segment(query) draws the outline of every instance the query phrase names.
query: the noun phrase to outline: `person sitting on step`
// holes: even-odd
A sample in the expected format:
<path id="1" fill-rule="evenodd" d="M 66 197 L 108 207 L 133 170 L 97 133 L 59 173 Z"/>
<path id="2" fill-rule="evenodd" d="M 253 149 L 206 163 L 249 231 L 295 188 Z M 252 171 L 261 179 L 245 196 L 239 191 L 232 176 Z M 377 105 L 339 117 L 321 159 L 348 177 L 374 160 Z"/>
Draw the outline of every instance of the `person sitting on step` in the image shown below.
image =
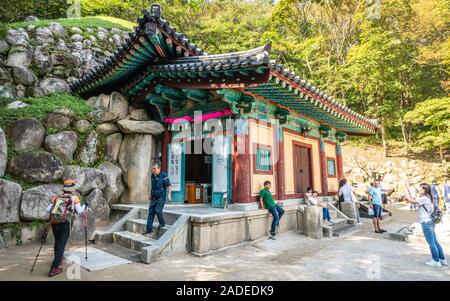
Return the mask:
<path id="1" fill-rule="evenodd" d="M 318 199 L 318 193 L 317 191 L 313 191 L 311 196 L 308 197 L 307 202 L 308 206 L 313 206 L 322 207 L 324 224 L 326 225 L 330 225 L 332 224 L 329 209 L 328 209 L 326 204 L 321 204 Z"/>

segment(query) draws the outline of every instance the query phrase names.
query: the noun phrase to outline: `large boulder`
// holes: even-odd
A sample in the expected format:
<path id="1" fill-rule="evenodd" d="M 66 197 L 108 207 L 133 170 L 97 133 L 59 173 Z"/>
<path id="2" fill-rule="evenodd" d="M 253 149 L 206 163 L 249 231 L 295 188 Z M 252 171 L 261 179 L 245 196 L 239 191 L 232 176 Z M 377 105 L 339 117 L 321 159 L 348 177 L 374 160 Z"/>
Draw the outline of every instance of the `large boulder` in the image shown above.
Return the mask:
<path id="1" fill-rule="evenodd" d="M 8 109 L 16 109 L 25 107 L 30 106 L 26 103 L 21 101 L 14 101 L 10 103 L 5 107 Z"/>
<path id="2" fill-rule="evenodd" d="M 16 84 L 22 84 L 26 86 L 27 86 L 31 85 L 37 81 L 37 77 L 36 76 L 33 72 L 26 68 L 22 67 L 14 67 L 13 70 L 13 74 L 14 80 Z"/>
<path id="3" fill-rule="evenodd" d="M 131 111 L 130 115 L 130 119 L 132 120 L 143 121 L 150 121 L 151 119 L 146 110 L 144 109 L 138 109 Z"/>
<path id="4" fill-rule="evenodd" d="M 98 110 L 104 111 L 108 111 L 109 107 L 110 99 L 109 95 L 101 94 L 98 96 L 89 98 L 87 102 L 89 106 Z"/>
<path id="5" fill-rule="evenodd" d="M 30 46 L 25 43 L 21 42 L 24 40 L 20 40 L 22 41 L 19 41 L 20 45 L 13 45 L 9 51 L 9 54 L 6 62 L 6 66 L 11 67 L 27 67 L 31 64 L 33 56 L 33 54 L 30 48 Z"/>
<path id="6" fill-rule="evenodd" d="M 7 85 L 0 85 L 0 97 L 5 98 L 15 98 L 16 96 L 16 94 L 13 88 Z"/>
<path id="7" fill-rule="evenodd" d="M 123 172 L 123 178 L 125 186 L 125 191 L 120 200 L 125 203 L 144 203 L 148 202 L 149 196 L 149 181 L 152 152 L 153 140 L 154 139 L 152 135 L 144 134 L 127 134 L 124 139 L 121 146 L 118 160 Z"/>
<path id="8" fill-rule="evenodd" d="M 119 128 L 113 123 L 102 123 L 104 124 L 100 124 L 96 129 L 97 132 L 105 136 L 108 136 L 117 132 L 119 132 Z"/>
<path id="9" fill-rule="evenodd" d="M 118 115 L 119 119 L 123 119 L 127 117 L 129 104 L 128 105 L 128 100 L 122 95 L 120 93 L 114 92 L 110 95 L 109 111 L 116 113 Z"/>
<path id="10" fill-rule="evenodd" d="M 79 120 L 74 124 L 75 128 L 78 132 L 83 133 L 89 130 L 91 125 L 89 121 L 85 120 Z"/>
<path id="11" fill-rule="evenodd" d="M 13 127 L 11 131 L 11 140 L 13 148 L 19 150 L 32 150 L 40 147 L 44 140 L 45 130 L 43 126 L 37 119 L 33 118 L 27 119 L 22 119 L 16 122 Z"/>
<path id="12" fill-rule="evenodd" d="M 7 31 L 6 40 L 10 45 L 18 44 L 19 39 L 20 40 L 29 41 L 29 36 L 25 29 L 21 28 L 17 28 L 19 29 L 10 29 Z"/>
<path id="13" fill-rule="evenodd" d="M 107 136 L 105 140 L 105 160 L 106 160 L 110 162 L 117 162 L 118 157 L 120 149 L 123 139 L 123 134 L 119 132 L 111 135 Z"/>
<path id="14" fill-rule="evenodd" d="M 59 158 L 52 154 L 47 152 L 27 152 L 13 157 L 8 163 L 8 170 L 12 175 L 29 183 L 37 182 L 44 183 L 49 183 L 57 181 L 61 178 L 64 168 L 62 161 Z"/>
<path id="15" fill-rule="evenodd" d="M 14 182 L 3 179 L 0 179 L 0 223 L 15 223 L 20 221 L 19 211 L 22 192 L 22 189 L 20 185 Z"/>
<path id="16" fill-rule="evenodd" d="M 0 40 L 0 54 L 3 54 L 4 55 L 8 53 L 10 49 L 10 48 L 9 44 L 5 41 L 4 40 Z"/>
<path id="17" fill-rule="evenodd" d="M 56 78 L 48 78 L 40 82 L 40 87 L 48 96 L 48 94 L 61 93 L 68 93 L 71 91 L 69 85 L 64 80 Z"/>
<path id="18" fill-rule="evenodd" d="M 118 120 L 117 124 L 120 130 L 125 133 L 134 133 L 147 134 L 151 134 L 156 136 L 162 134 L 164 131 L 164 127 L 161 123 L 154 121 L 144 121 L 124 120 Z"/>
<path id="19" fill-rule="evenodd" d="M 98 136 L 96 131 L 92 130 L 87 137 L 83 146 L 78 156 L 78 159 L 82 162 L 87 165 L 92 165 L 98 158 L 97 150 L 98 140 Z"/>
<path id="20" fill-rule="evenodd" d="M 93 168 L 89 168 L 73 165 L 69 165 L 65 167 L 64 172 L 62 176 L 63 180 L 71 179 L 77 182 L 76 188 L 82 195 L 86 195 L 94 189 L 98 188 L 102 190 L 106 187 L 107 179 L 107 175 L 102 171 L 98 169 Z"/>
<path id="21" fill-rule="evenodd" d="M 80 245 L 85 245 L 85 222 L 84 218 L 85 212 L 83 213 L 77 216 L 74 221 L 72 228 L 71 234 L 69 238 L 69 244 L 75 245 L 79 244 Z M 87 224 L 88 240 L 91 240 L 93 234 L 96 228 L 95 222 L 95 218 L 94 213 L 92 209 L 88 208 Z"/>
<path id="22" fill-rule="evenodd" d="M 4 176 L 7 164 L 7 154 L 8 156 L 7 148 L 7 144 L 6 137 L 1 127 L 0 130 L 0 177 L 2 177 Z"/>
<path id="23" fill-rule="evenodd" d="M 119 167 L 109 162 L 103 162 L 97 169 L 104 171 L 106 175 L 107 181 L 106 187 L 105 187 L 103 196 L 104 196 L 108 203 L 112 204 L 116 202 L 120 197 L 124 191 L 124 188 L 122 180 L 122 169 Z"/>
<path id="24" fill-rule="evenodd" d="M 98 220 L 103 221 L 107 221 L 109 220 L 110 210 L 109 205 L 105 198 L 104 199 L 103 194 L 101 190 L 97 188 L 90 192 L 88 196 L 84 199 L 88 202 L 89 206 L 93 211 L 95 219 Z"/>
<path id="25" fill-rule="evenodd" d="M 64 26 L 63 26 L 59 23 L 55 22 L 51 22 L 48 26 L 51 31 L 52 31 L 53 35 L 58 37 L 62 37 L 67 34 L 67 31 Z"/>
<path id="26" fill-rule="evenodd" d="M 59 51 L 52 53 L 51 58 L 52 64 L 56 66 L 63 66 L 69 68 L 74 68 L 78 67 L 81 63 L 81 62 L 78 57 L 68 52 L 62 51 Z"/>
<path id="27" fill-rule="evenodd" d="M 71 110 L 65 109 L 58 109 L 49 114 L 47 118 L 46 125 L 49 128 L 51 128 L 59 130 L 63 130 L 69 127 L 74 119 L 76 118 L 76 115 Z"/>
<path id="28" fill-rule="evenodd" d="M 48 46 L 44 45 L 42 46 L 38 46 L 34 49 L 33 58 L 34 63 L 36 66 L 40 76 L 45 76 L 53 65 L 52 64 L 50 53 Z"/>
<path id="29" fill-rule="evenodd" d="M 63 193 L 62 185 L 58 184 L 47 184 L 39 186 L 23 191 L 22 198 L 20 209 L 20 215 L 21 219 L 31 221 L 46 221 L 49 217 L 49 213 L 47 212 L 47 208 L 50 203 L 52 198 L 57 195 Z"/>
<path id="30" fill-rule="evenodd" d="M 32 16 L 27 16 L 24 20 L 24 22 L 31 22 L 40 21 L 38 20 L 40 19 L 35 16 L 34 16 L 30 15 Z"/>
<path id="31" fill-rule="evenodd" d="M 53 134 L 49 135 L 45 138 L 45 142 L 44 144 L 46 149 L 56 155 L 62 159 L 64 163 L 68 163 L 70 164 L 73 160 L 73 156 L 76 150 L 78 145 L 77 140 L 78 138 L 75 132 L 71 131 L 66 131 Z"/>
<path id="32" fill-rule="evenodd" d="M 88 113 L 89 118 L 93 120 L 95 122 L 99 124 L 107 122 L 110 122 L 118 120 L 118 118 L 119 118 L 117 114 L 113 112 L 98 110 L 96 110 Z"/>
<path id="33" fill-rule="evenodd" d="M 53 34 L 51 30 L 47 27 L 44 26 L 36 28 L 35 36 L 36 34 L 36 45 L 42 45 L 46 43 L 53 43 L 54 41 Z"/>

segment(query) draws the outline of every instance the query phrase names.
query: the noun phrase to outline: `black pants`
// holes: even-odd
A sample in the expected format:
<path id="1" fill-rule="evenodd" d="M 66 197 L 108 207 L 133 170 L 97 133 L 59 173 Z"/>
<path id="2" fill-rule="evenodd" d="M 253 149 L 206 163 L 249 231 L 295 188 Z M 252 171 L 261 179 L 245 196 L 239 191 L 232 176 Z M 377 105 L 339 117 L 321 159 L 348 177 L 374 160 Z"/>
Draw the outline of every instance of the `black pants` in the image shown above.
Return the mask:
<path id="1" fill-rule="evenodd" d="M 381 194 L 382 200 L 382 204 L 388 204 L 388 201 L 387 194 Z"/>
<path id="2" fill-rule="evenodd" d="M 54 244 L 54 259 L 51 266 L 52 268 L 57 267 L 61 264 L 61 260 L 64 253 L 65 247 L 69 237 L 70 233 L 70 223 L 68 222 L 63 222 L 65 223 L 53 224 L 52 225 L 52 229 L 55 241 Z"/>

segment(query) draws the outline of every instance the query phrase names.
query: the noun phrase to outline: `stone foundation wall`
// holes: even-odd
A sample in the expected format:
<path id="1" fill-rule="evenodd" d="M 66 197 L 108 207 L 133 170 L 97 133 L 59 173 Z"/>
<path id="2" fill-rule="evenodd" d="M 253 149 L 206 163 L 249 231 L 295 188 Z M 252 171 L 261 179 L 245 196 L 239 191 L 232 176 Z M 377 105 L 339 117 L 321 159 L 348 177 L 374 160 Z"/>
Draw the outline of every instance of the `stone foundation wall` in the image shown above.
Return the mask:
<path id="1" fill-rule="evenodd" d="M 266 210 L 258 210 L 249 212 L 237 212 L 233 216 L 205 217 L 191 217 L 192 236 L 191 245 L 191 252 L 195 255 L 202 256 L 211 254 L 224 248 L 232 246 L 241 243 L 256 240 L 262 238 L 267 237 L 269 232 L 272 221 L 272 215 Z M 284 207 L 285 213 L 280 223 L 279 232 L 303 230 L 303 216 L 298 209 L 297 205 L 292 207 Z"/>

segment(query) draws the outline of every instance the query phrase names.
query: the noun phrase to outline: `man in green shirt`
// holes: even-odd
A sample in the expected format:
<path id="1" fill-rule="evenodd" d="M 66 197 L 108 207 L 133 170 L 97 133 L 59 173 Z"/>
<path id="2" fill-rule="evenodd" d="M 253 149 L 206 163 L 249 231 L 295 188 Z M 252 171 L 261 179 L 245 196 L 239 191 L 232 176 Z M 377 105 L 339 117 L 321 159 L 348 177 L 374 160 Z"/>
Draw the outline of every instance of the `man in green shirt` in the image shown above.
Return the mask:
<path id="1" fill-rule="evenodd" d="M 265 188 L 260 191 L 260 204 L 261 208 L 266 208 L 273 215 L 273 219 L 270 232 L 270 237 L 271 239 L 275 239 L 276 232 L 276 228 L 280 226 L 279 225 L 280 220 L 284 213 L 284 210 L 278 205 L 274 201 L 270 191 L 271 186 L 271 182 L 269 181 L 265 181 L 264 183 L 264 187 Z"/>

